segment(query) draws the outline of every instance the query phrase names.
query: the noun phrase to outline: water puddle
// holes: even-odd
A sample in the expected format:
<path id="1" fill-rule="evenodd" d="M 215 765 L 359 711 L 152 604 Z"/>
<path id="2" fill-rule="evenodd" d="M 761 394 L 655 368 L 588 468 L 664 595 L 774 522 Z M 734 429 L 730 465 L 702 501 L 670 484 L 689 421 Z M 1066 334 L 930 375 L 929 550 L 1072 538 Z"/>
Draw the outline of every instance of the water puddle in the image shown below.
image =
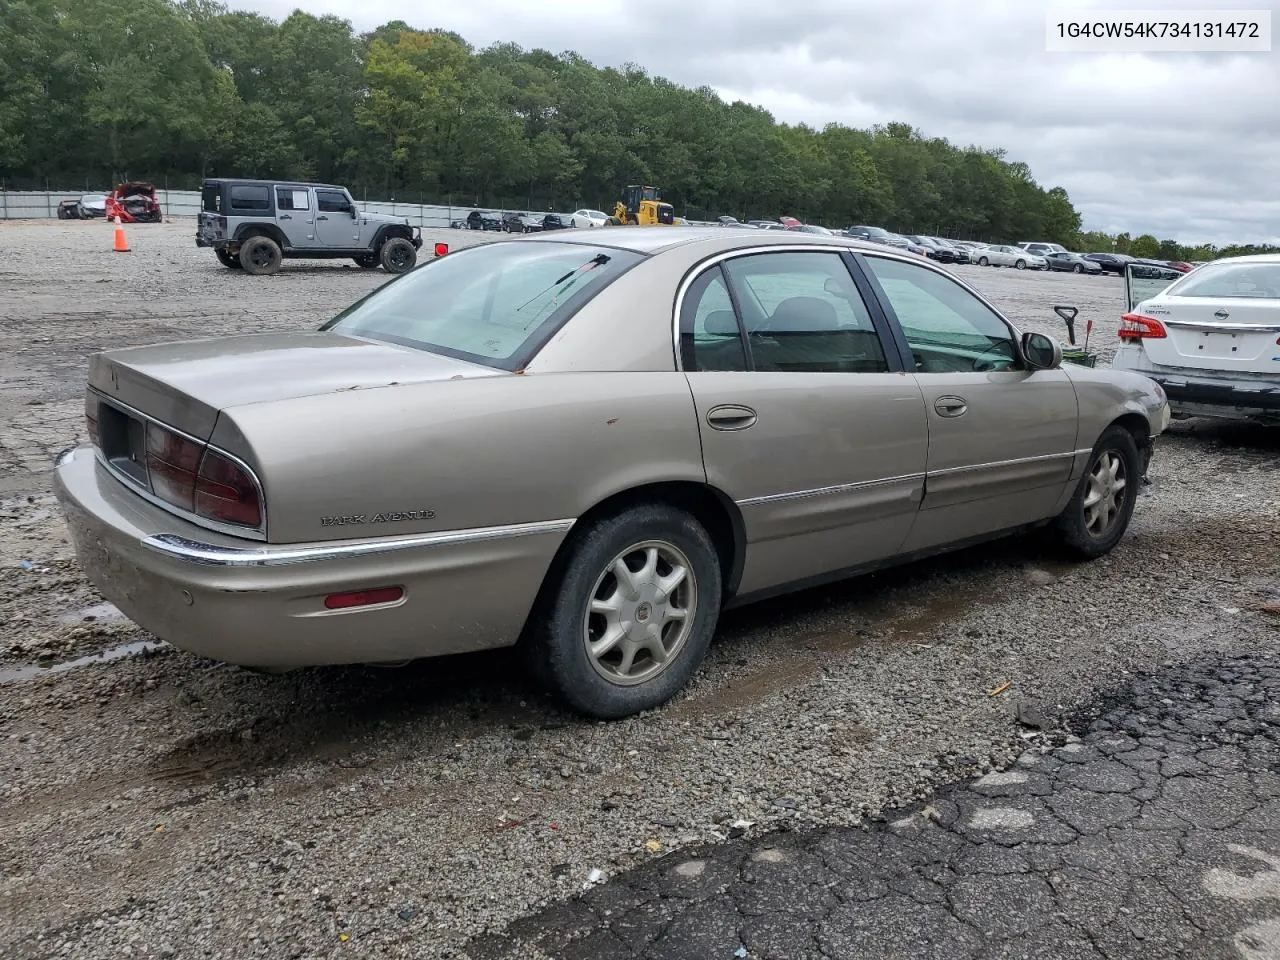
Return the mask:
<path id="1" fill-rule="evenodd" d="M 112 604 L 103 602 L 64 614 L 58 618 L 61 622 L 69 624 L 79 624 L 83 622 L 122 620 L 124 617 L 123 613 Z"/>
<path id="2" fill-rule="evenodd" d="M 168 645 L 158 641 L 139 641 L 104 650 L 94 654 L 47 666 L 34 665 L 0 666 L 0 686 L 38 677 L 58 674 L 94 664 L 118 660 L 137 655 L 147 655 L 167 649 Z"/>

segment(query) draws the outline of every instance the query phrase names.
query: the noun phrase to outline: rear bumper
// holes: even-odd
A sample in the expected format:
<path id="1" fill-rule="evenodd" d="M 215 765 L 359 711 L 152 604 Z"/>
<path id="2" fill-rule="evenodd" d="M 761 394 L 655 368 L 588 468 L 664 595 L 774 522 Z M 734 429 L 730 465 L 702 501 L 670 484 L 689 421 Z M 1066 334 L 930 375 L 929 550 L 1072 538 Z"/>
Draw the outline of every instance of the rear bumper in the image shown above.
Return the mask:
<path id="1" fill-rule="evenodd" d="M 1229 373 L 1220 375 L 1153 365 L 1146 360 L 1141 348 L 1123 345 L 1113 358 L 1113 367 L 1133 371 L 1152 379 L 1165 390 L 1173 414 L 1243 420 L 1280 418 L 1280 376 L 1233 376 Z"/>
<path id="2" fill-rule="evenodd" d="M 145 502 L 109 475 L 86 446 L 60 458 L 53 485 L 64 510 L 71 539 L 84 572 L 102 595 L 143 628 L 179 648 L 220 661 L 276 669 L 328 664 L 386 662 L 505 646 L 515 643 L 551 560 L 572 524 L 570 520 L 405 537 L 279 545 L 253 543 L 208 532 Z M 325 609 L 323 599 L 327 594 L 389 586 L 403 587 L 403 598 L 391 603 L 341 610 Z"/>

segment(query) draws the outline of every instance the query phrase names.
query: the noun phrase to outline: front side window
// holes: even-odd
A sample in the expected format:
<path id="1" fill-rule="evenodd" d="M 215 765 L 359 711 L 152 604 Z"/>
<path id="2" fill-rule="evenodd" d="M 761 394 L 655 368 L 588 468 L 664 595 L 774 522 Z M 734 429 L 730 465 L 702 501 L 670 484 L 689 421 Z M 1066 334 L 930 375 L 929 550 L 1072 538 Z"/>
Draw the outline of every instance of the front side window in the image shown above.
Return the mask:
<path id="1" fill-rule="evenodd" d="M 879 283 L 902 328 L 920 373 L 934 373 L 1009 369 L 1018 366 L 1018 355 L 1011 329 L 997 314 L 970 292 L 942 273 L 925 267 L 868 254 L 866 262 Z"/>
<path id="2" fill-rule="evenodd" d="M 316 190 L 318 210 L 322 212 L 350 212 L 351 204 L 344 192 L 333 190 L 321 190 Z"/>
<path id="3" fill-rule="evenodd" d="M 781 252 L 746 255 L 725 261 L 724 270 L 736 299 L 746 333 L 752 369 L 758 371 L 793 372 L 887 372 L 889 368 L 883 346 L 845 262 L 839 254 L 822 252 Z"/>
<path id="4" fill-rule="evenodd" d="M 506 370 L 519 370 L 588 299 L 644 257 L 636 252 L 578 244 L 512 241 L 463 249 L 430 261 L 388 283 L 334 318 L 320 329 L 400 344 Z"/>
<path id="5" fill-rule="evenodd" d="M 1239 298 L 1258 299 L 1280 299 L 1280 263 L 1257 263 L 1226 262 L 1215 264 L 1209 264 L 1185 275 L 1166 290 L 1168 296 L 1235 299 Z"/>

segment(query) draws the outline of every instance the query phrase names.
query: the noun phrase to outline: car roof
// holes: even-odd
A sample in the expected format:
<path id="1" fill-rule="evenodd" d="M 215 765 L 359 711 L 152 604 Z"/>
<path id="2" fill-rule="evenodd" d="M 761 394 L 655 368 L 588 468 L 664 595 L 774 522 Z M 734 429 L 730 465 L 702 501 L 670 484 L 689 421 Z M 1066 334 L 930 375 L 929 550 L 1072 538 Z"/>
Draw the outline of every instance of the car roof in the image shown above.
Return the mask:
<path id="1" fill-rule="evenodd" d="M 796 231 L 742 231 L 723 227 L 673 226 L 615 226 L 570 236 L 553 233 L 533 235 L 526 238 L 529 242 L 577 243 L 599 247 L 610 247 L 645 254 L 655 254 L 678 247 L 696 244 L 705 245 L 710 253 L 770 245 L 819 244 L 840 248 L 885 252 L 885 246 L 840 236 Z M 803 241 L 797 239 L 796 233 L 804 233 Z"/>
<path id="2" fill-rule="evenodd" d="M 335 184 L 301 181 L 248 179 L 240 178 L 205 178 L 204 184 L 232 184 L 269 186 L 314 187 L 340 190 L 345 188 Z"/>

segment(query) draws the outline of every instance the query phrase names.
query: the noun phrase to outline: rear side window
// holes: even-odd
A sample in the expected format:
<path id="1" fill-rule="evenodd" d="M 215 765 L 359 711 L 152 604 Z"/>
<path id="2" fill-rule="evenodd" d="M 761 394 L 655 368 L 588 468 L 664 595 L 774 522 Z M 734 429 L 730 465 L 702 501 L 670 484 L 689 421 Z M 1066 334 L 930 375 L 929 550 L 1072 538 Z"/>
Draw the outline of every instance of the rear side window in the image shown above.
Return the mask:
<path id="1" fill-rule="evenodd" d="M 746 331 L 751 368 L 757 371 L 875 373 L 889 370 L 883 345 L 843 258 L 835 252 L 779 252 L 746 255 L 725 261 L 724 268 Z"/>
<path id="2" fill-rule="evenodd" d="M 304 211 L 309 209 L 309 192 L 306 188 L 276 187 L 277 205 L 280 210 Z"/>
<path id="3" fill-rule="evenodd" d="M 321 329 L 409 346 L 505 370 L 519 370 L 588 299 L 644 257 L 632 251 L 595 247 L 586 244 L 508 241 L 460 250 L 429 262 L 390 282 L 337 316 Z"/>
<path id="4" fill-rule="evenodd" d="M 745 352 L 737 319 L 721 267 L 717 266 L 699 275 L 689 287 L 682 305 L 681 327 L 682 365 L 686 371 L 743 371 L 747 369 Z"/>
<path id="5" fill-rule="evenodd" d="M 239 210 L 267 210 L 271 208 L 270 194 L 268 186 L 250 185 L 231 185 L 230 190 L 230 207 Z"/>

